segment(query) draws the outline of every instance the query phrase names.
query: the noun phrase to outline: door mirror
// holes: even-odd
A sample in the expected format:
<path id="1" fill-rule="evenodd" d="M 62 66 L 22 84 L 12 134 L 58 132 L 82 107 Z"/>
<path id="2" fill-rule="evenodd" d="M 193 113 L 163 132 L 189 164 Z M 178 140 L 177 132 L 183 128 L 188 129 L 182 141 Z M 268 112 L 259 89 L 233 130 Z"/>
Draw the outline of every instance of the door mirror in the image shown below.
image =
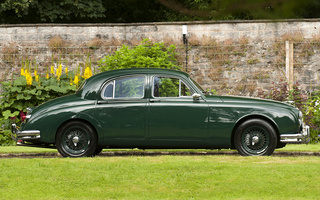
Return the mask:
<path id="1" fill-rule="evenodd" d="M 200 94 L 196 93 L 195 92 L 192 96 L 194 101 L 199 101 L 201 96 Z"/>

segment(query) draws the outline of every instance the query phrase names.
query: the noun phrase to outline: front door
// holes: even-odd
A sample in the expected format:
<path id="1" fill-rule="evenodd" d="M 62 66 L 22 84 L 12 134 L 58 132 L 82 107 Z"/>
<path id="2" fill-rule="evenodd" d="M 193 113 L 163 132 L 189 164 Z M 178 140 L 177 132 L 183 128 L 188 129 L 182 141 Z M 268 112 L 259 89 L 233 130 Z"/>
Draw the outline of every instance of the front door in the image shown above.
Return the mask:
<path id="1" fill-rule="evenodd" d="M 152 98 L 150 98 L 149 108 L 148 139 L 150 141 L 150 145 L 160 148 L 168 148 L 172 147 L 183 148 L 197 148 L 202 147 L 204 143 L 206 143 L 208 127 L 207 126 L 208 104 L 203 100 L 194 101 L 192 95 L 193 93 L 189 86 L 182 80 L 176 77 L 160 76 L 154 76 L 152 79 Z"/>

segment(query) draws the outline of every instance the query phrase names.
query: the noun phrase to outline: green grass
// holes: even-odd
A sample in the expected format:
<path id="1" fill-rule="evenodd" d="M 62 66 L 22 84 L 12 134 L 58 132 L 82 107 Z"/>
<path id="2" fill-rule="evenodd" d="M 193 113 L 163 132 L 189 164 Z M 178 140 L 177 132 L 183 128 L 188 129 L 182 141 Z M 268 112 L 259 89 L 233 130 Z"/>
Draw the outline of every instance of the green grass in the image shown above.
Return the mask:
<path id="1" fill-rule="evenodd" d="M 129 156 L 127 157 L 102 157 L 73 159 L 69 158 L 40 158 L 26 159 L 22 158 L 0 159 L 0 199 L 79 199 L 182 199 L 308 199 L 319 199 L 320 193 L 320 157 L 307 156 L 309 157 L 280 157 L 276 156 L 264 157 L 218 156 Z M 14 146 L 12 147 L 0 147 L 0 154 L 11 153 L 56 153 L 56 149 L 49 149 Z M 320 151 L 320 145 L 287 145 L 286 147 L 276 151 L 311 151 L 316 152 Z M 202 150 L 164 150 L 168 151 L 204 151 Z"/>
<path id="2" fill-rule="evenodd" d="M 230 156 L 156 156 L 154 157 L 102 157 L 73 159 L 67 158 L 4 159 L 0 159 L 0 199 L 119 199 L 229 199 L 318 199 L 320 195 L 320 157 L 252 157 Z"/>

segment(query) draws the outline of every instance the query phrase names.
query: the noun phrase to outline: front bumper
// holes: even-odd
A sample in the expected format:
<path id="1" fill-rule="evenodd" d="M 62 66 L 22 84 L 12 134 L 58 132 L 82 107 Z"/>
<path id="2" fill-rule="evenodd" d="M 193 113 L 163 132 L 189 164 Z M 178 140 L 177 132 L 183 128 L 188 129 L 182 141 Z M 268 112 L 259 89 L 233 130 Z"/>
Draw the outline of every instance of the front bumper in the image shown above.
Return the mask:
<path id="1" fill-rule="evenodd" d="M 310 141 L 310 130 L 309 126 L 303 126 L 303 130 L 299 133 L 293 134 L 281 134 L 280 137 L 280 142 L 285 143 L 309 143 Z"/>
<path id="2" fill-rule="evenodd" d="M 17 128 L 16 124 L 12 124 L 11 129 L 12 127 L 12 137 L 15 141 L 24 140 L 28 141 L 31 140 L 40 139 L 40 131 L 38 130 L 29 130 L 21 131 L 18 129 Z M 13 135 L 15 134 L 16 136 Z"/>

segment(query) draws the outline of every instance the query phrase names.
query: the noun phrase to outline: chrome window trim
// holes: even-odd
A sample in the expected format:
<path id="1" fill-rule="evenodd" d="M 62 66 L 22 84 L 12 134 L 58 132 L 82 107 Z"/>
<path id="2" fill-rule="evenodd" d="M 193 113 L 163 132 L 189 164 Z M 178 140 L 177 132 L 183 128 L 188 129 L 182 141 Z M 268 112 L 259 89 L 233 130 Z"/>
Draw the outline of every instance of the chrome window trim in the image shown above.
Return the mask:
<path id="1" fill-rule="evenodd" d="M 105 84 L 102 88 L 100 95 L 101 99 L 106 100 L 110 100 L 127 99 L 140 99 L 144 98 L 145 94 L 146 80 L 146 75 L 139 74 L 137 75 L 132 75 L 116 77 L 106 82 Z M 115 98 L 115 89 L 116 81 L 121 79 L 132 78 L 136 78 L 138 77 L 142 77 L 144 78 L 143 83 L 143 87 L 142 89 L 143 93 L 141 97 L 125 97 Z M 112 97 L 107 97 L 109 98 L 104 97 L 104 94 L 105 90 L 113 81 L 113 92 Z"/>
<path id="2" fill-rule="evenodd" d="M 152 76 L 151 85 L 152 83 L 151 91 L 152 89 L 151 93 L 151 97 L 154 98 L 192 98 L 192 96 L 195 92 L 194 90 L 179 77 L 167 75 L 158 74 L 160 75 L 154 75 Z M 154 94 L 154 83 L 155 77 L 170 78 L 174 78 L 179 80 L 179 97 L 155 97 Z M 182 96 L 181 93 L 181 83 L 182 83 L 188 88 L 191 93 L 191 95 L 189 96 Z"/>

